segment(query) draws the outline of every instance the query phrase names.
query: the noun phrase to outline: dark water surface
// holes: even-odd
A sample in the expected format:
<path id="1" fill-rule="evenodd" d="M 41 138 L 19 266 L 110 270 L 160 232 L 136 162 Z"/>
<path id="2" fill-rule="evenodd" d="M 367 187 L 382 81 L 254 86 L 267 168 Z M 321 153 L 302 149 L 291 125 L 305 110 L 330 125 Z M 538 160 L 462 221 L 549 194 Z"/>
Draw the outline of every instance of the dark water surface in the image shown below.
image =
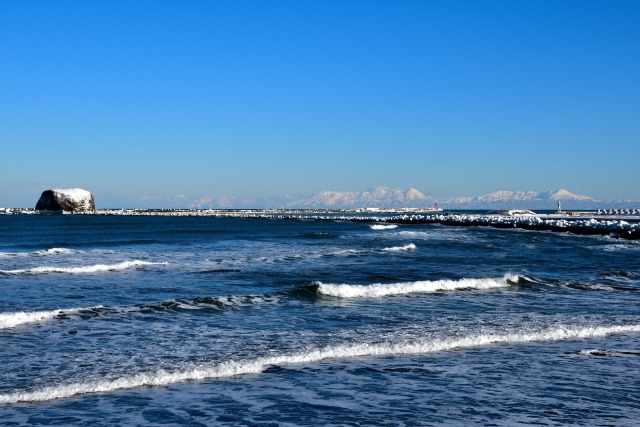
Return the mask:
<path id="1" fill-rule="evenodd" d="M 63 216 L 0 216 L 0 425 L 408 425 L 638 425 L 640 405 L 640 242 L 603 237 L 487 228 L 449 228 L 438 225 L 400 225 L 393 228 L 364 223 L 227 218 Z"/>

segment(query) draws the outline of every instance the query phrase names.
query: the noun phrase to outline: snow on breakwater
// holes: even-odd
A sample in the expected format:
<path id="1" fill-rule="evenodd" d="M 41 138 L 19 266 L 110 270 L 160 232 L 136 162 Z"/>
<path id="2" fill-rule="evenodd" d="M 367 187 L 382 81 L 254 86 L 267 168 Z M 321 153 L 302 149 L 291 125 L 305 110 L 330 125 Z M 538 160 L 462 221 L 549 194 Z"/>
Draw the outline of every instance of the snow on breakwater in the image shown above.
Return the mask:
<path id="1" fill-rule="evenodd" d="M 0 403 L 8 403 L 45 401 L 85 394 L 102 393 L 145 386 L 163 386 L 188 381 L 227 378 L 249 374 L 258 374 L 275 365 L 291 365 L 310 364 L 333 359 L 347 359 L 359 357 L 382 357 L 427 354 L 446 351 L 461 350 L 493 345 L 511 345 L 528 343 L 603 337 L 611 334 L 632 333 L 640 332 L 640 324 L 623 324 L 619 325 L 591 326 L 555 325 L 532 331 L 524 329 L 507 333 L 493 333 L 475 334 L 459 337 L 430 337 L 412 341 L 398 342 L 371 342 L 331 345 L 320 348 L 309 348 L 304 351 L 243 360 L 231 360 L 198 364 L 186 367 L 182 366 L 174 369 L 160 369 L 113 378 L 106 377 L 90 378 L 83 382 L 56 384 L 29 391 L 17 391 L 0 395 Z"/>
<path id="2" fill-rule="evenodd" d="M 355 285 L 345 284 L 327 284 L 320 282 L 316 282 L 318 288 L 317 293 L 321 295 L 330 296 L 338 298 L 372 298 L 406 294 L 413 293 L 430 293 L 440 291 L 448 291 L 466 289 L 490 289 L 507 287 L 518 283 L 522 276 L 516 275 L 506 275 L 500 278 L 465 278 L 457 280 L 445 280 L 404 282 L 388 284 Z"/>
<path id="3" fill-rule="evenodd" d="M 159 216 L 241 218 L 334 221 L 372 222 L 386 223 L 377 225 L 436 223 L 445 225 L 468 226 L 490 226 L 500 228 L 520 228 L 532 230 L 557 231 L 566 231 L 578 234 L 598 234 L 634 240 L 640 238 L 640 222 L 629 222 L 637 217 L 623 219 L 579 218 L 569 217 L 559 218 L 555 215 L 472 215 L 456 214 L 452 215 L 438 214 L 401 214 L 395 215 L 390 212 L 388 216 L 376 215 L 363 216 L 355 211 L 324 211 L 318 212 L 311 210 L 224 210 L 188 210 L 150 210 L 124 209 L 122 210 L 100 210 L 96 212 L 76 212 L 75 215 L 138 216 Z M 14 211 L 13 214 L 23 214 L 28 215 L 42 213 L 37 211 L 23 209 Z M 385 228 L 374 228 L 378 230 Z"/>
<path id="4" fill-rule="evenodd" d="M 243 210 L 237 211 L 215 210 L 121 210 L 119 211 L 98 211 L 97 215 L 155 216 L 216 217 L 225 218 L 244 218 L 298 220 L 341 221 L 364 222 L 375 223 L 370 226 L 391 226 L 399 224 L 411 224 L 434 223 L 459 226 L 488 226 L 500 228 L 520 228 L 532 230 L 557 231 L 567 231 L 578 234 L 599 234 L 628 239 L 640 239 L 640 222 L 632 222 L 622 219 L 583 218 L 567 216 L 559 219 L 556 215 L 520 215 L 434 214 L 407 214 L 371 215 L 363 216 L 356 212 L 317 212 L 306 210 L 297 211 L 285 210 Z"/>
<path id="5" fill-rule="evenodd" d="M 12 275 L 29 274 L 63 273 L 77 274 L 80 273 L 92 273 L 110 271 L 124 270 L 139 266 L 154 265 L 166 265 L 166 262 L 152 262 L 137 260 L 127 261 L 114 264 L 100 264 L 85 266 L 70 267 L 48 266 L 42 266 L 23 269 L 7 270 L 0 270 L 0 274 Z"/>
<path id="6" fill-rule="evenodd" d="M 603 234 L 628 239 L 640 239 L 640 223 L 632 223 L 622 220 L 602 220 L 592 218 L 588 219 L 548 218 L 537 215 L 506 216 L 496 215 L 441 215 L 419 216 L 400 216 L 386 219 L 387 222 L 416 223 L 439 223 L 444 225 L 461 226 L 489 226 L 499 228 L 519 228 L 531 230 L 552 231 L 567 231 L 577 234 Z"/>

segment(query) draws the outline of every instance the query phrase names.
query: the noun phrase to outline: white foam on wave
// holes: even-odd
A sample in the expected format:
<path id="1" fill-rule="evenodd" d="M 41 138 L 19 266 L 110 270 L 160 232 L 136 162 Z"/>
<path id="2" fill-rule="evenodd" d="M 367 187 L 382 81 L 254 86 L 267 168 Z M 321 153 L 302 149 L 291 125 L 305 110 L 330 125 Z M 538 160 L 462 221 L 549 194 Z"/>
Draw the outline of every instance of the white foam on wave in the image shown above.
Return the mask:
<path id="1" fill-rule="evenodd" d="M 626 244 L 612 244 L 600 246 L 593 246 L 590 248 L 596 249 L 600 249 L 606 252 L 630 251 L 636 251 L 640 250 L 640 245 L 634 242 L 631 242 Z"/>
<path id="2" fill-rule="evenodd" d="M 47 321 L 61 315 L 67 315 L 77 313 L 83 310 L 88 310 L 103 307 L 101 306 L 93 306 L 95 307 L 79 308 L 74 308 L 60 309 L 48 311 L 22 312 L 0 313 L 0 329 L 7 329 L 26 324 L 42 322 Z"/>
<path id="3" fill-rule="evenodd" d="M 0 257 L 14 257 L 35 256 L 60 255 L 74 253 L 74 251 L 70 249 L 64 248 L 52 248 L 48 249 L 31 252 L 0 252 Z"/>
<path id="4" fill-rule="evenodd" d="M 103 309 L 111 313 L 129 313 L 142 312 L 151 309 L 155 309 L 159 310 L 168 309 L 198 310 L 210 308 L 218 309 L 223 307 L 228 308 L 239 308 L 265 304 L 279 304 L 279 298 L 275 296 L 253 295 L 238 296 L 230 295 L 231 296 L 211 297 L 198 298 L 192 301 L 182 300 L 168 300 L 155 303 L 132 306 L 124 306 L 106 307 L 102 305 L 78 308 L 69 308 L 46 311 L 18 312 L 0 313 L 0 330 L 7 329 L 26 324 L 42 322 L 50 320 L 59 316 L 70 315 L 85 311 L 86 312 L 98 309 Z"/>
<path id="5" fill-rule="evenodd" d="M 346 359 L 360 357 L 382 357 L 426 354 L 445 351 L 459 350 L 492 345 L 511 345 L 516 344 L 602 337 L 618 333 L 640 332 L 640 324 L 606 326 L 553 326 L 538 331 L 471 335 L 457 338 L 427 338 L 410 342 L 394 343 L 389 342 L 334 345 L 321 348 L 311 348 L 298 353 L 284 354 L 245 360 L 231 360 L 214 363 L 208 363 L 172 370 L 160 369 L 150 372 L 145 372 L 113 379 L 97 379 L 74 383 L 54 385 L 31 391 L 20 391 L 0 395 L 0 403 L 10 403 L 44 401 L 84 394 L 109 392 L 145 386 L 161 386 L 188 381 L 225 378 L 249 374 L 257 374 L 274 365 L 284 365 L 316 363 L 328 359 Z"/>
<path id="6" fill-rule="evenodd" d="M 328 255 L 335 256 L 348 256 L 362 254 L 370 252 L 370 250 L 365 250 L 349 249 L 345 249 L 343 250 L 339 250 L 331 253 Z"/>
<path id="7" fill-rule="evenodd" d="M 33 254 L 42 255 L 54 255 L 69 254 L 74 252 L 73 250 L 65 248 L 52 248 L 48 249 L 34 252 Z"/>
<path id="8" fill-rule="evenodd" d="M 24 269 L 8 270 L 0 270 L 0 273 L 7 274 L 13 274 L 17 275 L 22 274 L 64 273 L 69 273 L 73 274 L 80 273 L 92 273 L 110 271 L 123 270 L 138 266 L 151 265 L 166 265 L 166 262 L 152 262 L 137 260 L 127 261 L 115 264 L 99 264 L 87 266 L 68 267 L 50 266 L 43 266 Z"/>
<path id="9" fill-rule="evenodd" d="M 519 275 L 506 275 L 500 278 L 465 278 L 457 280 L 444 280 L 405 282 L 387 284 L 356 285 L 344 284 L 326 284 L 321 282 L 317 282 L 319 294 L 340 298 L 372 298 L 406 294 L 411 293 L 430 293 L 440 291 L 448 291 L 464 289 L 490 289 L 507 287 L 518 281 Z"/>
<path id="10" fill-rule="evenodd" d="M 327 255 L 334 256 L 349 256 L 356 255 L 365 254 L 378 251 L 389 252 L 397 252 L 415 250 L 417 249 L 416 245 L 412 243 L 402 246 L 390 247 L 379 249 L 344 249 L 333 252 Z"/>
<path id="11" fill-rule="evenodd" d="M 176 301 L 178 307 L 187 310 L 197 310 L 209 308 L 218 308 L 222 307 L 231 308 L 239 308 L 265 304 L 279 304 L 279 297 L 259 295 L 253 295 L 237 296 L 231 295 L 229 296 L 217 297 L 199 298 L 193 301 Z"/>
<path id="12" fill-rule="evenodd" d="M 417 248 L 415 244 L 411 243 L 403 246 L 384 248 L 381 250 L 385 251 L 396 252 L 407 251 L 416 250 Z"/>
<path id="13" fill-rule="evenodd" d="M 420 231 L 400 231 L 396 233 L 396 235 L 403 238 L 407 238 L 425 240 L 448 241 L 465 241 L 465 242 L 474 240 L 475 238 L 466 233 L 456 232 L 460 230 L 444 229 L 436 229 L 438 230 Z"/>
<path id="14" fill-rule="evenodd" d="M 373 230 L 381 230 L 394 229 L 398 227 L 396 224 L 374 224 L 369 227 Z"/>

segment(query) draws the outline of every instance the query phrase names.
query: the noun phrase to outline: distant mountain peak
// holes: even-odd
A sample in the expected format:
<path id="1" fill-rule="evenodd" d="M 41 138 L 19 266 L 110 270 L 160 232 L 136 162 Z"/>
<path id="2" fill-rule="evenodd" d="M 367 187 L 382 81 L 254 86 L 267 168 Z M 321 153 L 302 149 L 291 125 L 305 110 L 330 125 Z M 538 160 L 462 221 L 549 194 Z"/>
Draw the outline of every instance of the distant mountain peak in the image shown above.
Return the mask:
<path id="1" fill-rule="evenodd" d="M 482 208 L 490 209 L 501 208 L 550 209 L 555 208 L 555 202 L 560 201 L 568 201 L 578 208 L 578 206 L 586 206 L 599 201 L 590 197 L 572 193 L 565 189 L 561 188 L 556 190 L 546 192 L 524 191 L 514 191 L 502 190 L 472 198 L 456 198 L 442 201 L 442 205 L 454 208 L 471 208 L 475 209 Z"/>
<path id="2" fill-rule="evenodd" d="M 350 209 L 363 208 L 418 207 L 430 207 L 435 200 L 414 188 L 410 188 L 405 191 L 401 189 L 393 189 L 389 187 L 380 186 L 367 191 L 359 192 L 322 191 L 309 198 L 287 204 L 288 207 Z"/>
<path id="3" fill-rule="evenodd" d="M 579 195 L 572 193 L 565 189 L 561 188 L 557 190 L 539 194 L 539 198 L 543 199 L 558 200 L 568 200 L 591 201 L 598 201 L 594 199 L 587 196 Z"/>
<path id="4" fill-rule="evenodd" d="M 368 208 L 407 208 L 432 207 L 436 199 L 413 187 L 405 190 L 383 186 L 379 186 L 362 192 L 334 191 L 322 191 L 309 198 L 287 204 L 286 207 L 295 208 L 314 208 L 345 209 Z M 583 207 L 592 207 L 594 203 L 603 203 L 590 197 L 575 194 L 563 188 L 546 192 L 501 190 L 475 197 L 459 197 L 439 200 L 441 206 L 454 209 L 514 209 L 518 208 L 529 209 L 555 209 L 558 201 L 567 202 L 566 207 L 576 209 Z"/>
<path id="5" fill-rule="evenodd" d="M 406 198 L 409 200 L 419 200 L 428 201 L 429 199 L 430 198 L 417 189 L 413 188 L 409 188 L 406 193 Z"/>

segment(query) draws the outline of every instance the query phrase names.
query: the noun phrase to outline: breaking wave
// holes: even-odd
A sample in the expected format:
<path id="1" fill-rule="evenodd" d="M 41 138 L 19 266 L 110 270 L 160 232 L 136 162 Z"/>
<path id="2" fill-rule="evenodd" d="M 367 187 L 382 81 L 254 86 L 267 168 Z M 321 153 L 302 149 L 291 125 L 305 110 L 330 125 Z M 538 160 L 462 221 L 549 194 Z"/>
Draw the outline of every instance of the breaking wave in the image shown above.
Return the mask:
<path id="1" fill-rule="evenodd" d="M 417 249 L 416 245 L 412 243 L 402 246 L 390 247 L 378 249 L 344 249 L 332 252 L 324 255 L 325 256 L 349 256 L 367 254 L 378 252 L 397 252 L 408 251 Z"/>
<path id="2" fill-rule="evenodd" d="M 47 311 L 24 312 L 0 313 L 0 330 L 11 328 L 25 324 L 36 323 L 46 321 L 68 315 L 76 314 L 82 311 L 101 308 L 103 306 L 95 306 L 97 307 L 81 308 L 76 308 L 62 309 Z"/>
<path id="3" fill-rule="evenodd" d="M 405 251 L 416 250 L 417 248 L 415 244 L 411 243 L 403 246 L 395 247 L 384 248 L 381 250 L 386 251 L 396 252 Z"/>
<path id="4" fill-rule="evenodd" d="M 597 349 L 589 349 L 587 350 L 581 350 L 578 354 L 586 356 L 597 356 L 601 357 L 606 356 L 640 356 L 640 350 L 619 350 Z"/>
<path id="5" fill-rule="evenodd" d="M 0 313 L 0 330 L 7 329 L 26 324 L 43 322 L 55 319 L 64 320 L 71 316 L 83 318 L 96 317 L 94 316 L 133 313 L 154 313 L 166 311 L 176 312 L 198 310 L 217 310 L 226 308 L 245 307 L 261 304 L 273 304 L 278 303 L 279 299 L 268 295 L 262 296 L 251 295 L 241 296 L 231 296 L 217 297 L 202 297 L 189 300 L 183 299 L 161 301 L 153 303 L 119 307 L 112 307 L 100 305 L 89 307 L 60 309 L 48 311 L 20 312 Z"/>
<path id="6" fill-rule="evenodd" d="M 381 230 L 394 229 L 398 227 L 396 224 L 374 224 L 369 227 L 373 230 Z"/>
<path id="7" fill-rule="evenodd" d="M 404 282 L 388 284 L 357 285 L 341 284 L 327 284 L 320 282 L 316 282 L 318 294 L 340 298 L 371 298 L 405 294 L 412 293 L 428 293 L 440 291 L 448 291 L 466 289 L 490 289 L 507 287 L 511 285 L 517 284 L 522 280 L 527 280 L 524 276 L 512 275 L 506 275 L 500 278 L 465 278 L 457 280 L 445 280 Z"/>
<path id="8" fill-rule="evenodd" d="M 70 267 L 48 266 L 43 266 L 24 269 L 8 270 L 0 270 L 0 274 L 14 275 L 27 274 L 60 273 L 69 273 L 73 274 L 80 273 L 91 273 L 109 271 L 125 270 L 133 267 L 149 265 L 166 265 L 166 262 L 152 262 L 137 260 L 127 261 L 115 264 L 99 264 L 87 266 Z"/>
<path id="9" fill-rule="evenodd" d="M 60 255 L 74 253 L 74 251 L 70 249 L 64 248 L 51 248 L 49 249 L 41 250 L 30 252 L 0 252 L 0 257 L 13 257 L 36 256 Z"/>
<path id="10" fill-rule="evenodd" d="M 361 254 L 365 254 L 371 252 L 371 250 L 366 249 L 362 250 L 354 249 L 342 249 L 344 250 L 339 250 L 325 255 L 328 256 L 349 256 Z"/>
<path id="11" fill-rule="evenodd" d="M 253 306 L 259 304 L 265 304 L 276 303 L 279 301 L 277 297 L 253 295 L 237 296 L 232 295 L 220 297 L 202 297 L 189 300 L 177 299 L 179 300 L 171 300 L 125 308 L 115 308 L 114 311 L 126 312 L 139 311 L 143 312 L 148 311 L 177 311 L 192 310 L 215 309 Z"/>
<path id="12" fill-rule="evenodd" d="M 245 360 L 230 360 L 221 362 L 207 363 L 178 368 L 173 370 L 161 369 L 114 378 L 99 378 L 73 383 L 53 385 L 30 391 L 19 391 L 0 395 L 0 403 L 11 403 L 44 401 L 84 394 L 109 392 L 145 386 L 161 386 L 189 381 L 235 377 L 241 375 L 262 373 L 275 365 L 308 364 L 330 359 L 345 359 L 361 357 L 382 357 L 427 354 L 438 352 L 467 349 L 484 346 L 505 344 L 509 345 L 536 342 L 543 342 L 601 337 L 618 333 L 640 332 L 640 324 L 586 327 L 558 325 L 531 332 L 523 332 L 480 334 L 454 338 L 427 338 L 414 341 L 397 343 L 386 342 L 370 343 L 357 343 L 327 346 L 322 348 L 310 348 L 300 352 L 276 355 Z"/>

